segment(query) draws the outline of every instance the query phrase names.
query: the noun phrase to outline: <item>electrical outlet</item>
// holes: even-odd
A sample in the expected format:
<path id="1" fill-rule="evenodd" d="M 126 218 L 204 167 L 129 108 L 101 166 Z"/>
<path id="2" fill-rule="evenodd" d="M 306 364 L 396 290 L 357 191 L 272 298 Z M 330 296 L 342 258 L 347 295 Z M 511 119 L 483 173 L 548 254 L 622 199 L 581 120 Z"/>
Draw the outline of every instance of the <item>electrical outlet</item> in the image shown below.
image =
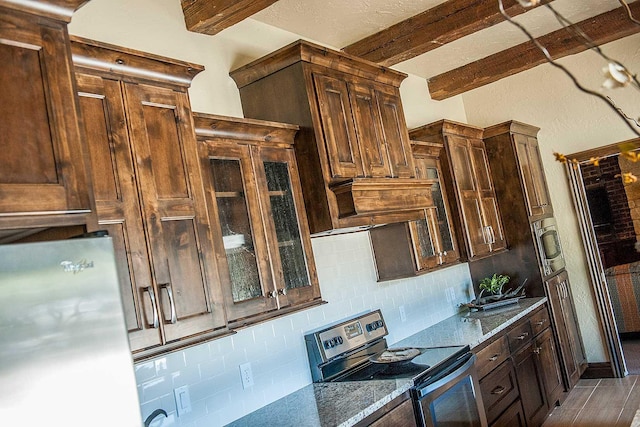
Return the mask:
<path id="1" fill-rule="evenodd" d="M 406 314 L 404 305 L 403 305 L 399 307 L 400 314 L 400 318 L 402 322 L 406 322 L 407 318 L 406 319 Z"/>
<path id="2" fill-rule="evenodd" d="M 455 290 L 452 286 L 450 289 L 449 287 L 450 298 L 452 303 L 455 302 L 456 298 L 456 295 Z"/>
<path id="3" fill-rule="evenodd" d="M 254 385 L 254 381 L 250 362 L 249 362 L 239 366 L 241 377 L 243 388 L 246 389 L 251 387 Z"/>
<path id="4" fill-rule="evenodd" d="M 445 291 L 445 295 L 448 303 L 450 304 L 452 303 L 451 294 L 451 288 L 446 288 Z"/>
<path id="5" fill-rule="evenodd" d="M 177 412 L 179 417 L 183 416 L 183 415 L 191 412 L 191 402 L 189 393 L 189 389 L 187 385 L 174 389 L 174 393 L 176 404 Z"/>

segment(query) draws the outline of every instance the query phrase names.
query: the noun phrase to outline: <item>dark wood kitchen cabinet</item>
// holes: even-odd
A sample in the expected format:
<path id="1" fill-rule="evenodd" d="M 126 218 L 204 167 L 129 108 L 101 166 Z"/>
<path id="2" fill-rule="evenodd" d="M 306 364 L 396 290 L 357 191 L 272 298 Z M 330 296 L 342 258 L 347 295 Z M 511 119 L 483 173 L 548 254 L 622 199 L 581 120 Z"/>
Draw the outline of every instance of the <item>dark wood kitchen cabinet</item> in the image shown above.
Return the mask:
<path id="1" fill-rule="evenodd" d="M 540 426 L 556 404 L 560 401 L 563 389 L 562 377 L 548 310 L 545 304 L 474 350 L 477 356 L 476 364 L 480 378 L 480 386 L 489 425 L 494 426 L 517 425 Z"/>
<path id="2" fill-rule="evenodd" d="M 146 357 L 225 332 L 225 319 L 216 271 L 212 262 L 214 258 L 187 89 L 192 78 L 203 69 L 199 66 L 74 37 L 72 43 L 80 102 L 91 158 L 99 226 L 108 230 L 114 241 L 124 306 L 131 347 L 136 359 Z"/>
<path id="3" fill-rule="evenodd" d="M 393 427 L 397 426 L 408 427 L 418 427 L 413 406 L 413 402 L 408 392 L 405 392 L 356 424 L 357 427 L 363 427 L 367 426 L 374 427 Z"/>
<path id="4" fill-rule="evenodd" d="M 293 149 L 293 142 L 298 126 L 261 121 L 200 114 L 195 114 L 194 119 L 211 223 L 214 230 L 217 260 L 223 289 L 227 318 L 230 326 L 242 326 L 282 314 L 322 303 L 302 197 L 298 170 Z"/>
<path id="5" fill-rule="evenodd" d="M 0 127 L 2 134 L 0 141 L 0 219 L 0 238 L 14 234 L 23 236 L 46 227 L 78 225 L 96 226 L 88 167 L 88 159 L 79 124 L 77 95 L 75 91 L 67 25 L 73 12 L 88 0 L 46 0 L 35 2 L 0 0 L 0 92 L 2 96 L 0 107 Z"/>
<path id="6" fill-rule="evenodd" d="M 412 141 L 412 148 L 417 178 L 432 181 L 431 193 L 434 206 L 425 209 L 423 219 L 400 223 L 395 223 L 373 228 L 369 231 L 379 280 L 388 280 L 412 276 L 455 264 L 461 261 L 455 231 L 452 225 L 450 204 L 442 182 L 442 169 L 439 157 L 444 154 L 442 144 L 416 141 Z"/>
<path id="7" fill-rule="evenodd" d="M 440 156 L 443 172 L 443 181 L 446 192 L 457 202 L 452 205 L 454 211 L 455 227 L 462 235 L 468 260 L 473 261 L 506 250 L 507 244 L 504 233 L 502 220 L 495 193 L 491 172 L 482 139 L 483 129 L 446 120 L 442 120 L 410 131 L 411 140 L 443 144 L 446 155 Z"/>
<path id="8" fill-rule="evenodd" d="M 564 269 L 561 273 L 544 281 L 549 300 L 550 309 L 552 314 L 552 319 L 556 329 L 563 375 L 567 392 L 573 388 L 587 367 L 587 362 L 585 353 L 577 323 L 576 313 L 571 292 L 571 286 L 569 280 L 568 274 Z"/>
<path id="9" fill-rule="evenodd" d="M 537 135 L 539 128 L 516 121 L 511 121 L 492 126 L 484 130 L 484 140 L 488 155 L 491 163 L 503 163 L 503 167 L 517 179 L 510 179 L 500 183 L 505 187 L 503 191 L 513 193 L 510 197 L 523 200 L 514 200 L 514 202 L 523 203 L 526 207 L 530 221 L 544 217 L 551 216 L 553 212 L 537 140 Z"/>
<path id="10" fill-rule="evenodd" d="M 423 209 L 432 205 L 428 183 L 415 178 L 414 166 L 398 87 L 406 75 L 339 52 L 304 41 L 298 41 L 230 73 L 239 88 L 245 117 L 297 124 L 301 128 L 296 137 L 296 154 L 311 233 L 329 232 L 336 229 L 405 221 L 424 216 Z"/>

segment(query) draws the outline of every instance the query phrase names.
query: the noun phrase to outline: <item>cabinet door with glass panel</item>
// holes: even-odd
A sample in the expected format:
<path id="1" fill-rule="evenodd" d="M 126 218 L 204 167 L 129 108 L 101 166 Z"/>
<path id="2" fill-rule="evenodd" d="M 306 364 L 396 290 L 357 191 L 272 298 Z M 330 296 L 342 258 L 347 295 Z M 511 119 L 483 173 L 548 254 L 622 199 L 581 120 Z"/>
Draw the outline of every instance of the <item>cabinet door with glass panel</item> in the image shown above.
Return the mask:
<path id="1" fill-rule="evenodd" d="M 441 169 L 439 157 L 442 152 L 444 156 L 444 148 L 442 144 L 413 141 L 412 147 L 417 179 L 434 180 L 431 190 L 434 207 L 426 209 L 424 219 L 409 222 L 410 231 L 412 236 L 418 270 L 430 269 L 440 266 L 448 265 L 458 262 L 460 255 L 457 245 L 455 233 L 451 221 L 451 209 L 445 193 L 441 183 Z"/>
<path id="2" fill-rule="evenodd" d="M 412 141 L 412 151 L 416 178 L 431 181 L 431 197 L 434 205 L 424 210 L 424 218 L 404 223 L 393 223 L 370 229 L 370 235 L 378 278 L 381 281 L 409 277 L 460 262 L 460 254 L 453 225 L 451 219 L 451 208 L 441 181 L 441 172 L 439 156 L 444 153 L 442 144 L 418 141 Z"/>
<path id="3" fill-rule="evenodd" d="M 248 324 L 301 308 L 321 303 L 316 271 L 312 255 L 310 238 L 305 216 L 298 175 L 293 149 L 273 141 L 287 132 L 272 130 L 272 137 L 263 137 L 268 128 L 252 136 L 251 131 L 267 125 L 257 121 L 196 114 L 195 118 L 203 169 L 206 176 L 205 186 L 209 194 L 208 201 L 212 226 L 215 234 L 217 224 L 220 238 L 214 238 L 216 246 L 216 257 L 225 294 L 226 317 L 230 325 Z M 288 128 L 292 140 L 297 127 Z"/>

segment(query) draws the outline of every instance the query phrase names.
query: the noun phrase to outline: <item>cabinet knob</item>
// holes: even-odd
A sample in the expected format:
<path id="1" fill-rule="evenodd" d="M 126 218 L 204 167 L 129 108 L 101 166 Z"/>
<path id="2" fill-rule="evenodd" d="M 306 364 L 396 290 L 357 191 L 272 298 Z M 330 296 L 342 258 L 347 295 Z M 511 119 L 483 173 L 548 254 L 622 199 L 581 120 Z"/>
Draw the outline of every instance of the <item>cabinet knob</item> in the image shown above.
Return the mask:
<path id="1" fill-rule="evenodd" d="M 274 290 L 275 291 L 270 291 L 266 293 L 267 298 L 276 298 L 278 294 L 278 292 Z"/>
<path id="2" fill-rule="evenodd" d="M 539 355 L 541 350 L 542 350 L 542 347 L 537 347 L 533 349 L 533 352 L 538 355 Z"/>
<path id="3" fill-rule="evenodd" d="M 286 288 L 282 288 L 277 290 L 277 295 L 283 295 L 283 296 L 287 294 Z"/>

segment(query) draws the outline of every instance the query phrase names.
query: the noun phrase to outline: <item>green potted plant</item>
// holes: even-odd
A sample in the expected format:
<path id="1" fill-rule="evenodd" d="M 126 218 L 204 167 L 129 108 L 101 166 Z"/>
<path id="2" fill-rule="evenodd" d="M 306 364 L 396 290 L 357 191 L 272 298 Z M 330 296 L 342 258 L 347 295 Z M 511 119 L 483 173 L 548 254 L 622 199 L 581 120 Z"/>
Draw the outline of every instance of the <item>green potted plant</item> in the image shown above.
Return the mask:
<path id="1" fill-rule="evenodd" d="M 510 303 L 515 303 L 519 298 L 524 296 L 524 292 L 521 292 L 527 280 L 526 277 L 521 285 L 514 289 L 509 289 L 505 291 L 504 287 L 510 282 L 511 278 L 507 275 L 494 273 L 493 275 L 482 279 L 479 283 L 480 294 L 476 298 L 466 305 L 473 309 L 484 309 L 501 306 Z"/>

